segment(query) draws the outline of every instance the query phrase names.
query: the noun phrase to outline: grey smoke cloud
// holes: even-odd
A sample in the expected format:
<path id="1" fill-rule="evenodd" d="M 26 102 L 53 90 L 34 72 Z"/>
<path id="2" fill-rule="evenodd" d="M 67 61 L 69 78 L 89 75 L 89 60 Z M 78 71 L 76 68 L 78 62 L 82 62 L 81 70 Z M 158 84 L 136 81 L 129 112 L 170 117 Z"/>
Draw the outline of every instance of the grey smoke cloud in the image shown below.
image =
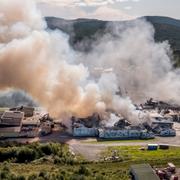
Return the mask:
<path id="1" fill-rule="evenodd" d="M 34 101 L 33 98 L 23 91 L 19 90 L 8 90 L 10 91 L 1 92 L 0 95 L 0 107 L 12 107 L 24 105 L 29 106 L 33 106 L 33 107 L 38 105 L 37 102 Z"/>
<path id="2" fill-rule="evenodd" d="M 158 98 L 162 100 L 173 101 L 180 104 L 179 94 L 180 84 L 178 81 L 178 70 L 174 71 L 171 64 L 169 54 L 171 53 L 170 48 L 167 42 L 159 43 L 154 43 L 154 30 L 152 26 L 143 20 L 138 20 L 133 23 L 120 26 L 111 24 L 108 28 L 110 32 L 97 40 L 91 53 L 85 54 L 74 51 L 70 46 L 68 42 L 68 36 L 60 31 L 54 31 L 46 30 L 46 25 L 34 3 L 27 0 L 16 0 L 10 3 L 6 0 L 2 0 L 0 8 L 0 69 L 0 89 L 5 90 L 11 88 L 21 89 L 29 93 L 36 101 L 47 109 L 50 113 L 56 117 L 66 117 L 74 115 L 80 117 L 85 117 L 90 115 L 95 112 L 104 113 L 107 108 L 112 109 L 121 114 L 132 122 L 138 122 L 139 111 L 135 110 L 134 102 L 141 102 L 149 97 Z M 95 67 L 100 67 L 104 69 L 98 76 L 93 74 Z M 122 92 L 122 96 L 116 95 L 120 88 Z M 169 87 L 169 82 L 172 82 Z"/>

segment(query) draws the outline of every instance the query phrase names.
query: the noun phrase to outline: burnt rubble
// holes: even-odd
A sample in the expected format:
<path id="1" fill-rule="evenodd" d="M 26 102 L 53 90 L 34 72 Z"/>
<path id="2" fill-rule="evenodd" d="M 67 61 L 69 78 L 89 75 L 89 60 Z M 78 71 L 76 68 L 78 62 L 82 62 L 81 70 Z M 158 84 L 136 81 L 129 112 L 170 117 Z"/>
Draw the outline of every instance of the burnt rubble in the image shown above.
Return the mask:
<path id="1" fill-rule="evenodd" d="M 145 102 L 145 103 L 140 105 L 142 109 L 154 109 L 163 110 L 167 111 L 168 114 L 169 110 L 178 111 L 180 111 L 180 106 L 175 104 L 168 103 L 163 101 L 156 101 L 151 98 L 150 99 Z"/>
<path id="2" fill-rule="evenodd" d="M 178 121 L 180 116 L 179 117 L 180 106 L 172 105 L 162 101 L 155 101 L 151 98 L 145 103 L 138 106 L 136 105 L 137 109 L 148 114 L 147 121 L 134 125 L 128 120 L 121 116 L 116 116 L 120 119 L 109 127 L 106 127 L 102 122 L 103 120 L 101 116 L 96 113 L 89 117 L 85 118 L 78 118 L 72 117 L 72 128 L 73 136 L 78 137 L 95 137 L 103 139 L 148 139 L 153 138 L 156 136 L 162 136 L 167 137 L 172 136 L 176 136 L 176 132 L 173 128 L 174 121 Z"/>

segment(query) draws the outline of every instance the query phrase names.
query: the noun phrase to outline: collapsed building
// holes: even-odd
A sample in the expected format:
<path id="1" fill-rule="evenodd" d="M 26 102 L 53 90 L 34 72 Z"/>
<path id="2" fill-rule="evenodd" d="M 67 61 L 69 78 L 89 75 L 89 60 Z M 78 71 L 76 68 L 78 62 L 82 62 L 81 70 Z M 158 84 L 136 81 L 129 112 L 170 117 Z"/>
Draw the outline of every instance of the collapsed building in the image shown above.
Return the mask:
<path id="1" fill-rule="evenodd" d="M 89 136 L 90 137 L 94 137 L 98 136 L 98 127 L 101 125 L 99 124 L 101 119 L 100 120 L 100 116 L 96 113 L 95 112 L 92 116 L 85 118 L 78 118 L 72 117 L 72 128 L 73 136 L 80 137 L 85 137 Z"/>
<path id="2" fill-rule="evenodd" d="M 92 117 L 77 119 L 73 117 L 72 120 L 72 128 L 73 136 L 78 137 L 97 137 L 101 139 L 147 139 L 154 138 L 154 134 L 150 132 L 149 132 L 142 126 L 135 126 L 131 125 L 131 123 L 126 120 L 127 119 L 122 118 L 110 127 L 107 127 L 102 124 L 102 120 L 99 115 L 95 114 Z"/>
<path id="3" fill-rule="evenodd" d="M 159 111 L 164 110 L 166 110 L 168 112 L 170 110 L 176 111 L 180 111 L 180 106 L 175 104 L 171 104 L 163 101 L 159 101 L 153 100 L 151 97 L 150 99 L 145 102 L 145 103 L 140 105 L 142 109 L 158 109 Z"/>
<path id="4" fill-rule="evenodd" d="M 138 113 L 137 111 L 139 121 L 136 119 L 133 123 L 133 118 L 129 119 L 124 117 L 112 110 L 108 109 L 105 114 L 101 115 L 94 113 L 93 115 L 86 118 L 79 118 L 73 117 L 71 118 L 72 126 L 72 133 L 74 137 L 96 137 L 102 139 L 150 139 L 156 136 L 176 136 L 176 132 L 173 127 L 175 116 L 178 121 L 179 117 L 179 110 L 170 110 L 165 108 L 160 111 L 157 108 L 159 103 L 152 100 L 147 101 L 146 105 L 136 106 Z M 52 132 L 52 129 L 54 124 L 54 120 L 50 117 L 48 113 L 42 114 L 38 111 L 33 108 L 29 107 L 19 106 L 21 107 L 12 108 L 7 111 L 0 111 L 0 138 L 19 137 L 36 137 L 40 135 L 44 136 Z M 112 118 L 112 114 L 116 118 L 114 119 Z"/>
<path id="5" fill-rule="evenodd" d="M 163 116 L 159 114 L 153 113 L 154 114 L 150 114 L 151 121 L 150 122 L 148 125 L 149 125 L 148 129 L 152 130 L 152 132 L 159 136 L 176 136 L 176 132 L 174 128 L 173 130 L 173 124 L 174 124 L 172 120 L 169 118 L 163 117 Z"/>
<path id="6" fill-rule="evenodd" d="M 164 116 L 165 118 L 170 120 L 171 121 L 176 122 L 180 122 L 180 106 L 178 105 L 167 103 L 163 101 L 156 101 L 151 98 L 144 103 L 145 104 L 140 104 L 140 106 L 136 106 L 137 110 L 146 111 L 151 113 L 153 111 L 154 113 L 154 111 Z"/>
<path id="7" fill-rule="evenodd" d="M 106 121 L 111 123 L 110 126 L 106 126 L 101 122 L 104 122 L 102 117 L 96 114 L 93 114 L 93 116 L 85 118 L 78 118 L 80 119 L 73 117 L 72 120 L 72 128 L 73 136 L 78 137 L 96 137 L 102 139 L 150 139 L 155 137 L 156 136 L 163 136 L 165 137 L 176 136 L 176 132 L 174 128 L 173 127 L 173 117 L 171 112 L 171 114 L 167 114 L 167 106 L 163 106 L 162 110 L 164 110 L 162 114 L 159 113 L 163 111 L 157 111 L 159 110 L 152 111 L 153 108 L 153 110 L 161 104 L 157 102 L 152 100 L 147 101 L 147 104 L 143 106 L 142 110 L 137 110 L 145 114 L 144 118 L 146 118 L 144 122 L 139 121 L 139 124 L 135 125 L 131 124 L 128 120 L 121 116 L 122 115 L 115 114 L 116 118 L 117 116 L 119 120 L 114 123 L 110 120 L 110 115 L 109 117 Z M 112 112 L 106 112 L 110 114 Z"/>
<path id="8" fill-rule="evenodd" d="M 119 118 L 120 119 L 111 126 L 112 127 L 107 127 L 99 128 L 98 130 L 99 134 L 98 135 L 100 139 L 150 139 L 154 138 L 154 134 L 150 131 L 147 130 L 142 124 L 136 125 L 132 125 L 129 121 L 124 118 L 120 116 L 118 116 Z"/>

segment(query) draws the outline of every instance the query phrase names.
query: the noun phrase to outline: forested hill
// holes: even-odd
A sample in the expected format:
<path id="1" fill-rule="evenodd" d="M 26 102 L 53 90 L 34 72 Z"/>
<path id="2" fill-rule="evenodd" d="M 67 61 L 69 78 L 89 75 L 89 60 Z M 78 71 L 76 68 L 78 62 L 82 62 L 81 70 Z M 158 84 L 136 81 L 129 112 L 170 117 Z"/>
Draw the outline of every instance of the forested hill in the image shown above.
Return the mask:
<path id="1" fill-rule="evenodd" d="M 48 23 L 48 28 L 53 29 L 59 29 L 69 34 L 70 36 L 70 42 L 73 47 L 77 50 L 82 50 L 82 47 L 79 47 L 80 42 L 85 39 L 88 40 L 89 43 L 86 44 L 86 46 L 90 46 L 91 43 L 95 37 L 97 33 L 101 34 L 105 33 L 107 23 L 109 23 L 109 21 L 104 21 L 93 19 L 85 19 L 67 20 L 59 18 L 53 17 L 46 17 L 47 25 Z M 153 25 L 155 29 L 155 40 L 158 42 L 165 41 L 163 40 L 168 40 L 174 52 L 176 59 L 180 60 L 180 20 L 175 19 L 167 17 L 155 16 L 145 16 L 147 17 L 143 17 Z M 126 21 L 117 21 L 114 23 L 126 23 Z M 85 47 L 84 46 L 84 50 L 89 49 L 89 47 Z M 132 22 L 135 20 L 132 20 L 128 22 Z"/>

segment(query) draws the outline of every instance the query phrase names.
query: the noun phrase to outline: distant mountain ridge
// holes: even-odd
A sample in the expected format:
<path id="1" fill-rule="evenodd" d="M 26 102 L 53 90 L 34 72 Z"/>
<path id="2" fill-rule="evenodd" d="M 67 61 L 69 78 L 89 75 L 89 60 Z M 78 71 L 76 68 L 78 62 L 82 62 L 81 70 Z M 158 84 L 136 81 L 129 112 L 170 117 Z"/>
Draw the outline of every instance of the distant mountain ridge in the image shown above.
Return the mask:
<path id="1" fill-rule="evenodd" d="M 70 44 L 77 50 L 83 49 L 78 46 L 82 40 L 87 39 L 89 40 L 90 45 L 92 40 L 93 42 L 94 35 L 98 33 L 102 35 L 104 33 L 105 33 L 107 23 L 111 22 L 109 21 L 105 21 L 93 19 L 83 19 L 67 20 L 59 18 L 51 17 L 45 17 L 49 29 L 59 29 L 66 33 L 70 35 Z M 180 61 L 180 20 L 171 18 L 170 17 L 154 16 L 146 16 L 140 18 L 144 18 L 154 26 L 155 30 L 155 39 L 158 43 L 163 41 L 168 40 L 174 52 L 175 58 L 178 59 L 178 64 Z M 128 21 L 126 21 L 115 21 L 115 23 L 124 23 Z M 86 50 L 90 47 L 85 47 Z M 127 22 L 130 22 L 135 20 L 131 20 Z"/>
<path id="2" fill-rule="evenodd" d="M 169 25 L 176 26 L 180 27 L 180 20 L 168 17 L 158 16 L 145 16 L 146 19 L 152 23 L 156 23 L 165 24 Z"/>

